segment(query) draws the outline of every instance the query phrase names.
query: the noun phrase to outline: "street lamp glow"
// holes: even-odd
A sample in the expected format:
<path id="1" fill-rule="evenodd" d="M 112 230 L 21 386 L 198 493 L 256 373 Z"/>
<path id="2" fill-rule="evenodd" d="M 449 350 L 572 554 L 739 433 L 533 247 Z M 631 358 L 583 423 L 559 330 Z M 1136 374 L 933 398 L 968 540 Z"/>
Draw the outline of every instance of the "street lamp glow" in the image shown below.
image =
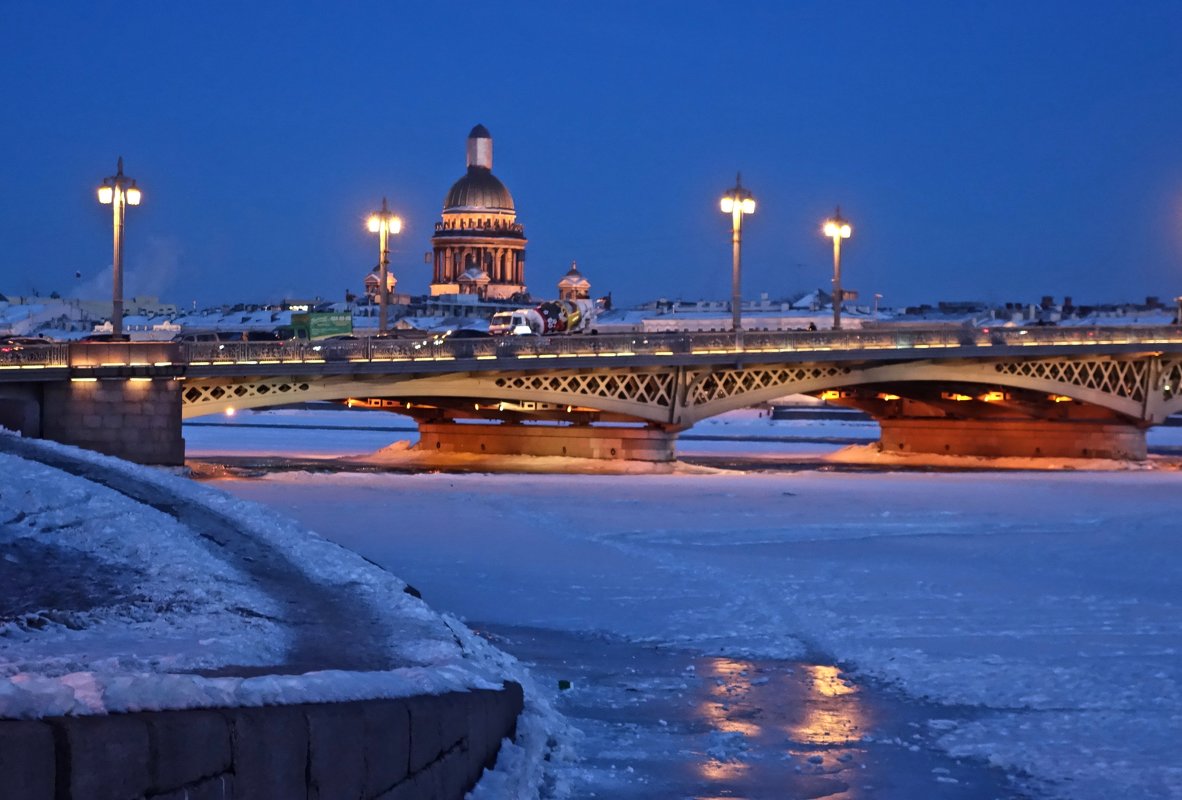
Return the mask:
<path id="1" fill-rule="evenodd" d="M 753 214 L 755 210 L 755 202 L 750 192 L 741 186 L 741 174 L 737 174 L 736 186 L 721 198 L 720 203 L 721 212 L 732 214 L 732 328 L 737 334 L 741 329 L 741 303 L 740 282 L 741 260 L 741 236 L 742 218 L 744 214 Z"/>
<path id="2" fill-rule="evenodd" d="M 833 281 L 833 330 L 841 330 L 841 310 L 844 298 L 841 282 L 841 240 L 851 238 L 852 228 L 848 221 L 842 218 L 839 207 L 837 207 L 834 217 L 824 222 L 823 233 L 833 241 L 834 264 Z"/>
<path id="3" fill-rule="evenodd" d="M 386 198 L 384 196 L 381 210 L 372 213 L 367 220 L 367 227 L 370 232 L 379 234 L 379 248 L 380 252 L 379 269 L 379 332 L 385 332 L 387 328 L 388 287 L 389 235 L 401 232 L 402 220 L 388 209 Z"/>
<path id="4" fill-rule="evenodd" d="M 834 220 L 826 221 L 824 229 L 825 235 L 830 238 L 837 237 L 848 239 L 851 233 L 851 228 L 849 224 L 844 224 L 838 225 Z"/>
<path id="5" fill-rule="evenodd" d="M 123 174 L 123 159 L 119 156 L 116 175 L 105 178 L 97 191 L 99 202 L 104 205 L 111 205 L 113 210 L 113 280 L 112 337 L 117 340 L 122 338 L 123 302 L 123 271 L 122 267 L 123 233 L 125 217 L 125 209 L 127 205 L 137 206 L 142 202 L 142 193 L 134 179 L 129 178 Z"/>

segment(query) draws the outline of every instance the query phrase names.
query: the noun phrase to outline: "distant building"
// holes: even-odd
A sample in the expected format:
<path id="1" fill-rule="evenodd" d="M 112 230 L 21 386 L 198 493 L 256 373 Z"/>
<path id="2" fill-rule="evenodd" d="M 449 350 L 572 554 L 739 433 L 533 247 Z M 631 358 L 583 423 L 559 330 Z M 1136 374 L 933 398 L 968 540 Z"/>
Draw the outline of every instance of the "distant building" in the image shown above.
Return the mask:
<path id="1" fill-rule="evenodd" d="M 380 292 L 380 284 L 379 267 L 375 266 L 371 272 L 364 277 L 364 292 L 365 296 L 376 302 Z M 387 269 L 387 292 L 388 296 L 393 294 L 397 283 L 397 280 L 391 271 Z"/>
<path id="2" fill-rule="evenodd" d="M 572 261 L 570 269 L 558 283 L 558 297 L 565 300 L 590 299 L 590 282 L 578 271 L 576 262 Z"/>
<path id="3" fill-rule="evenodd" d="M 177 304 L 161 302 L 157 296 L 133 296 L 124 300 L 124 314 L 129 315 L 137 314 L 146 315 L 174 315 L 178 313 Z M 110 316 L 112 312 L 112 302 L 110 298 L 99 300 L 80 299 L 75 301 L 82 310 L 93 318 L 102 319 Z"/>
<path id="4" fill-rule="evenodd" d="M 473 294 L 483 300 L 504 300 L 526 293 L 524 273 L 526 239 L 522 225 L 517 222 L 514 202 L 506 186 L 492 174 L 492 139 L 484 125 L 476 125 L 470 133 L 467 142 L 467 172 L 449 190 L 444 201 L 441 221 L 436 224 L 433 238 L 433 276 L 430 288 L 431 296 Z"/>

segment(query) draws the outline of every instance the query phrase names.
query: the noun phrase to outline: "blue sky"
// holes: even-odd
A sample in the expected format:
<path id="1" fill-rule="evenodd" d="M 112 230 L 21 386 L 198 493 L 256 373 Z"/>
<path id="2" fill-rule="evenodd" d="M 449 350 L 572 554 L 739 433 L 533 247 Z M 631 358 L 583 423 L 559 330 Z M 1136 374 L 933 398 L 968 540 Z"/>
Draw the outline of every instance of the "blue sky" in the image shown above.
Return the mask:
<path id="1" fill-rule="evenodd" d="M 716 204 L 739 170 L 760 205 L 745 227 L 743 293 L 776 297 L 829 285 L 832 254 L 818 227 L 838 202 L 855 227 L 842 259 L 845 286 L 893 305 L 948 299 L 1036 301 L 1044 293 L 1086 302 L 1182 295 L 1182 2 L 903 3 L 542 2 L 508 3 L 23 3 L 0 1 L 0 67 L 7 191 L 0 193 L 0 292 L 109 295 L 110 217 L 92 191 L 120 156 L 145 191 L 144 205 L 128 211 L 127 293 L 152 293 L 186 305 L 306 297 L 342 298 L 376 262 L 377 242 L 362 223 L 384 195 L 406 221 L 392 263 L 401 291 L 425 292 L 430 274 L 423 260 L 447 188 L 464 173 L 464 139 L 474 123 L 486 124 L 495 139 L 495 172 L 511 190 L 529 241 L 526 278 L 535 296 L 546 297 L 574 258 L 599 293 L 626 303 L 657 297 L 727 298 L 730 291 L 729 221 Z"/>

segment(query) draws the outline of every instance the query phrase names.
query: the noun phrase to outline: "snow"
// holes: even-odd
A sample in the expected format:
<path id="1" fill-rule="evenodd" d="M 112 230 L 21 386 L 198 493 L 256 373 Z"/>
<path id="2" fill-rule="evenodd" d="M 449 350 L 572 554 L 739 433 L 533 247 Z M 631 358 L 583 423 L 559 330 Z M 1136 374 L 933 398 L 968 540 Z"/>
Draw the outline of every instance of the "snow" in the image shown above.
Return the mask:
<path id="1" fill-rule="evenodd" d="M 812 779 L 845 780 L 872 772 L 866 753 L 882 747 L 906 760 L 909 788 L 866 797 L 959 797 L 973 784 L 960 760 L 1002 768 L 1036 796 L 1073 799 L 1182 796 L 1182 772 L 1173 749 L 1182 736 L 1182 586 L 1175 522 L 1181 508 L 1176 460 L 1161 457 L 1134 469 L 1115 462 L 1059 463 L 1045 472 L 1024 460 L 1001 472 L 990 462 L 925 462 L 979 471 L 897 471 L 862 443 L 878 435 L 872 421 L 775 421 L 752 409 L 707 421 L 690 432 L 720 439 L 681 442 L 683 456 L 749 458 L 745 470 L 681 469 L 668 474 L 534 474 L 350 472 L 280 472 L 214 482 L 235 497 L 152 469 L 119 467 L 232 516 L 272 545 L 288 550 L 322 585 L 355 587 L 366 603 L 424 635 L 384 638 L 390 657 L 409 665 L 368 676 L 331 672 L 251 678 L 202 678 L 186 671 L 202 663 L 259 663 L 286 646 L 285 630 L 223 613 L 232 602 L 265 609 L 231 564 L 211 562 L 203 547 L 166 559 L 151 547 L 173 547 L 188 535 L 158 511 L 137 512 L 89 483 L 83 491 L 55 471 L 23 479 L 29 463 L 0 457 L 0 506 L 7 543 L 22 509 L 36 510 L 20 536 L 42 546 L 70 541 L 103 566 L 145 563 L 145 598 L 182 587 L 193 613 L 139 620 L 133 606 L 86 612 L 81 631 L 14 627 L 0 637 L 0 705 L 24 714 L 46 705 L 73 711 L 216 703 L 375 696 L 518 679 L 530 700 L 518 734 L 473 797 L 666 796 L 654 765 L 688 760 L 709 789 L 775 767 Z M 404 418 L 357 411 L 276 411 L 244 414 L 184 431 L 191 452 L 252 455 L 259 451 L 328 459 L 345 456 L 395 464 L 414 434 L 397 430 Z M 827 706 L 805 734 L 786 722 L 796 707 L 772 705 L 795 680 L 824 698 L 861 697 L 862 717 L 843 717 Z M 540 653 L 574 686 L 563 693 L 542 685 L 515 659 L 475 635 L 461 620 L 514 652 L 535 631 L 534 673 L 551 675 Z M 604 673 L 639 651 L 654 663 L 603 683 Z M 1182 428 L 1152 429 L 1150 446 L 1180 445 Z M 849 472 L 830 468 L 849 459 L 879 461 L 879 472 Z M 408 579 L 442 615 L 403 593 Z M 900 723 L 874 701 L 915 716 Z M 624 713 L 644 714 L 645 725 L 615 720 Z M 209 638 L 175 632 L 187 626 L 214 632 Z M 576 715 L 580 731 L 554 711 Z M 699 654 L 687 666 L 678 653 Z M 294 430 L 309 423 L 329 430 Z"/>
<path id="2" fill-rule="evenodd" d="M 386 668 L 346 671 L 331 669 L 269 674 L 268 666 L 282 664 L 293 637 L 276 600 L 259 591 L 220 551 L 232 550 L 223 542 L 211 548 L 205 533 L 95 482 L 0 451 L 0 539 L 4 544 L 5 605 L 0 616 L 0 719 L 236 705 L 262 705 L 394 697 L 477 688 L 498 688 L 506 678 L 521 683 L 530 699 L 514 750 L 533 763 L 555 754 L 549 738 L 566 727 L 518 661 L 496 649 L 451 616 L 438 613 L 405 591 L 406 583 L 355 554 L 262 507 L 170 473 L 47 442 L 29 442 L 0 431 L 0 450 L 27 449 L 44 456 L 97 467 L 117 482 L 134 483 L 173 506 L 190 505 L 219 512 L 272 551 L 285 554 L 318 586 L 356 598 L 384 623 L 365 630 L 385 653 Z M 231 672 L 229 677 L 199 675 L 216 667 Z M 337 649 L 357 649 L 359 641 L 337 641 Z M 306 633 L 313 620 L 292 620 Z M 38 580 L 19 580 L 32 573 Z"/>
<path id="3" fill-rule="evenodd" d="M 977 472 L 705 471 L 661 475 L 337 474 L 274 473 L 261 479 L 218 482 L 234 493 L 264 502 L 408 578 L 433 603 L 479 626 L 528 626 L 748 660 L 798 658 L 820 652 L 865 684 L 891 688 L 917 703 L 931 704 L 929 736 L 948 754 L 1027 774 L 1050 798 L 1179 797 L 1182 779 L 1172 745 L 1182 737 L 1182 576 L 1173 524 L 1182 508 L 1173 461 L 1160 459 L 1132 470 L 1112 462 L 1057 464 L 1054 470 Z M 831 419 L 818 424 L 774 422 L 750 410 L 698 426 L 693 433 L 783 435 L 789 432 L 872 439 L 874 424 Z M 653 726 L 640 739 L 591 725 L 581 745 L 597 764 L 613 753 L 643 761 L 683 740 L 660 738 Z M 693 747 L 717 751 L 719 764 L 751 765 L 763 757 L 749 735 L 718 729 Z M 688 442 L 683 451 L 764 456 L 783 443 Z M 602 767 L 564 768 L 560 762 L 547 768 L 578 790 L 611 785 Z M 1150 442 L 1177 441 L 1178 428 L 1158 428 Z M 843 448 L 837 444 L 811 447 L 817 463 Z M 930 783 L 955 788 L 956 777 L 933 771 Z M 347 524 L 341 524 L 333 508 L 353 509 Z M 398 529 L 382 526 L 397 515 Z"/>
<path id="4" fill-rule="evenodd" d="M 254 589 L 238 569 L 213 557 L 175 519 L 114 492 L 35 463 L 0 452 L 0 534 L 4 542 L 5 606 L 0 632 L 0 678 L 33 672 L 53 677 L 111 661 L 128 670 L 201 669 L 228 663 L 255 664 L 277 656 L 286 647 L 284 632 L 267 620 L 276 614 L 274 602 Z M 36 582 L 20 579 L 31 572 L 41 575 Z"/>

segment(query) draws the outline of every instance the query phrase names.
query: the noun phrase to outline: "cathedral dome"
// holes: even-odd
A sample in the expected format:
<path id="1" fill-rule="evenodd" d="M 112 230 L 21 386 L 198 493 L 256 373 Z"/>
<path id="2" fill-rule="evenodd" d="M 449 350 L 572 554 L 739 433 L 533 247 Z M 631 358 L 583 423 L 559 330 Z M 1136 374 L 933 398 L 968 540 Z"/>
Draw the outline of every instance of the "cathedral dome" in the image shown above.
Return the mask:
<path id="1" fill-rule="evenodd" d="M 491 170 L 477 166 L 469 166 L 466 175 L 454 183 L 445 197 L 443 211 L 485 210 L 504 212 L 515 212 L 514 202 L 508 190 L 501 181 L 492 174 Z"/>
<path id="2" fill-rule="evenodd" d="M 492 173 L 492 139 L 488 129 L 478 123 L 470 132 L 467 141 L 467 174 L 452 186 L 444 201 L 444 211 L 490 211 L 513 214 L 515 210 L 512 197 L 504 185 Z"/>

